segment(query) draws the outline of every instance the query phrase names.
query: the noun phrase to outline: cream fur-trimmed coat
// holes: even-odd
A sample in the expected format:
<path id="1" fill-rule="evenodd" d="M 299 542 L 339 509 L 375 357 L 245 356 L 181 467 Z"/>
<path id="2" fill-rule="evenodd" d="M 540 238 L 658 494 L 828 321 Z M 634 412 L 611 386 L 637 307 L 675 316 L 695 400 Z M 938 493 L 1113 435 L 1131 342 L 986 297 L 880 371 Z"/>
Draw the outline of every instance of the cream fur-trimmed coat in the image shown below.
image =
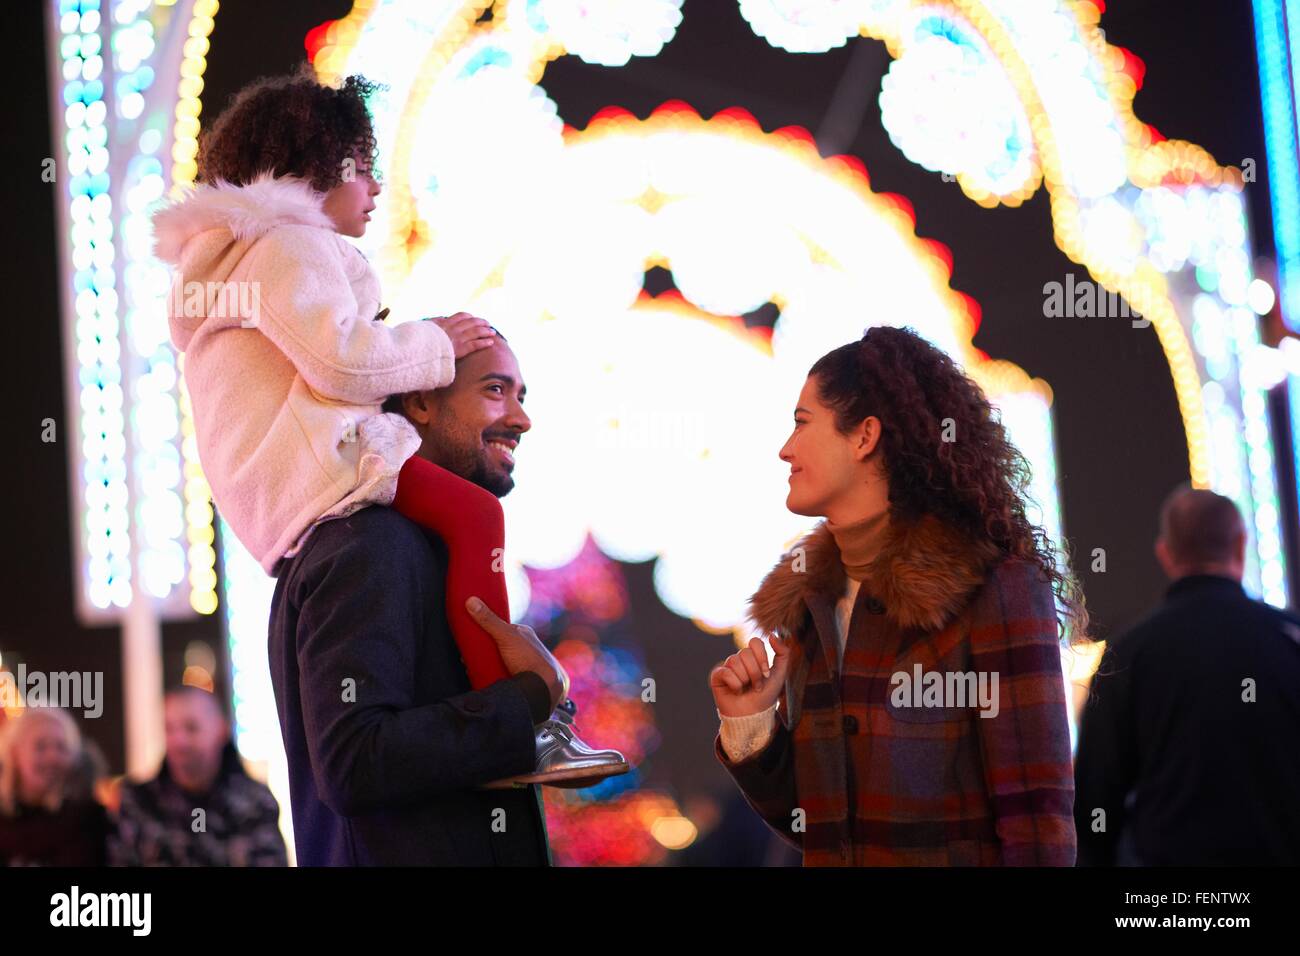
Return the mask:
<path id="1" fill-rule="evenodd" d="M 318 519 L 368 502 L 391 503 L 400 466 L 419 448 L 419 436 L 401 416 L 381 414 L 380 405 L 388 395 L 447 386 L 454 378 L 454 351 L 448 336 L 432 321 L 389 326 L 374 320 L 381 304 L 379 278 L 362 253 L 336 232 L 322 205 L 325 197 L 299 178 L 265 176 L 244 185 L 203 185 L 153 215 L 157 257 L 174 268 L 169 307 L 170 340 L 184 355 L 184 369 L 192 404 L 199 456 L 217 507 L 238 538 L 268 573 Z"/>

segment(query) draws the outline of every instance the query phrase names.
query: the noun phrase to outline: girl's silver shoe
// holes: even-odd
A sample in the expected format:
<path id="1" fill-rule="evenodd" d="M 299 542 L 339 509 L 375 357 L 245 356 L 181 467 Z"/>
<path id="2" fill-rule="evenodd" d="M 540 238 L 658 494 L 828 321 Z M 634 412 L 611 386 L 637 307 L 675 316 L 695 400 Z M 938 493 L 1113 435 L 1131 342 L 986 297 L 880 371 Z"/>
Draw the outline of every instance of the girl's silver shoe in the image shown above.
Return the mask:
<path id="1" fill-rule="evenodd" d="M 542 725 L 549 728 L 552 733 L 564 737 L 576 751 L 599 756 L 611 757 L 621 761 L 625 758 L 619 751 L 611 749 L 596 749 L 577 736 L 577 726 L 573 722 L 572 717 L 565 715 L 563 711 L 557 710 L 551 719 Z"/>
<path id="2" fill-rule="evenodd" d="M 537 763 L 533 772 L 484 784 L 483 789 L 504 789 L 538 784 L 574 789 L 591 786 L 608 777 L 628 772 L 630 767 L 623 755 L 617 750 L 595 750 L 575 736 L 570 725 L 553 717 L 536 727 Z"/>

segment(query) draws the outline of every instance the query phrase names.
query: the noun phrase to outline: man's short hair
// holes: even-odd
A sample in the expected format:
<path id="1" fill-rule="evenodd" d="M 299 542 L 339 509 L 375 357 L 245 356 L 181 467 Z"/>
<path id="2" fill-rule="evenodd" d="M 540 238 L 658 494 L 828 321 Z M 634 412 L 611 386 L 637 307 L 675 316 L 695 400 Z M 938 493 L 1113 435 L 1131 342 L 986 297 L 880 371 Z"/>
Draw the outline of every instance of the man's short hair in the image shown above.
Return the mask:
<path id="1" fill-rule="evenodd" d="M 173 698 L 188 700 L 202 700 L 211 704 L 217 714 L 223 718 L 228 719 L 225 709 L 220 699 L 216 695 L 204 688 L 188 684 L 177 684 L 167 688 L 164 694 L 164 699 Z"/>
<path id="2" fill-rule="evenodd" d="M 381 406 L 381 412 L 403 415 L 402 402 L 403 394 L 400 393 L 387 397 Z M 504 342 L 509 341 L 498 329 L 490 325 L 492 332 Z"/>
<path id="3" fill-rule="evenodd" d="M 1185 483 L 1176 489 L 1165 499 L 1160 516 L 1160 535 L 1174 561 L 1184 566 L 1198 566 L 1228 563 L 1236 559 L 1238 541 L 1246 532 L 1240 511 L 1231 499 L 1206 489 L 1195 489 Z"/>

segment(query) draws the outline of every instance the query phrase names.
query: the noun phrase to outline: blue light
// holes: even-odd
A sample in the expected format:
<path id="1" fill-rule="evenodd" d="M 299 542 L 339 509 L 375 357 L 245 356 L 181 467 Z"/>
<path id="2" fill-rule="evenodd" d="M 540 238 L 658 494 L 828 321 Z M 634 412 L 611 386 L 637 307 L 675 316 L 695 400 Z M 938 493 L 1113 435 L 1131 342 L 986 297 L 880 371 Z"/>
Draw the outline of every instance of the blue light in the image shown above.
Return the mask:
<path id="1" fill-rule="evenodd" d="M 1289 375 L 1288 380 L 1288 403 L 1290 411 L 1291 441 L 1293 460 L 1293 474 L 1297 476 L 1297 492 L 1300 492 L 1300 375 Z"/>
<path id="2" fill-rule="evenodd" d="M 1300 9 L 1291 17 L 1284 17 L 1283 0 L 1254 0 L 1256 39 L 1261 82 L 1261 95 L 1267 150 L 1267 161 L 1281 293 L 1279 297 L 1284 321 L 1291 329 L 1300 329 L 1300 178 L 1300 164 L 1297 157 L 1293 83 L 1300 83 L 1300 72 L 1293 77 L 1286 45 L 1285 22 L 1300 19 Z"/>
<path id="3" fill-rule="evenodd" d="M 525 9 L 526 20 L 530 28 L 539 34 L 543 34 L 547 32 L 548 26 L 540 8 L 539 0 L 528 0 Z"/>
<path id="4" fill-rule="evenodd" d="M 1278 301 L 1284 323 L 1294 331 L 1300 331 L 1300 159 L 1297 155 L 1295 97 L 1300 91 L 1300 64 L 1295 63 L 1286 46 L 1285 23 L 1291 23 L 1291 47 L 1300 41 L 1300 4 L 1284 11 L 1285 0 L 1256 0 L 1253 5 L 1269 178 L 1279 290 Z M 1300 501 L 1300 379 L 1292 375 L 1287 383 L 1296 499 Z"/>
<path id="5" fill-rule="evenodd" d="M 114 288 L 115 283 L 115 274 L 112 269 L 95 269 L 92 280 L 94 290 L 98 293 Z"/>
<path id="6" fill-rule="evenodd" d="M 494 65 L 508 68 L 512 62 L 510 54 L 501 48 L 488 46 L 479 51 L 471 58 L 462 71 L 462 76 L 470 76 L 485 67 Z"/>

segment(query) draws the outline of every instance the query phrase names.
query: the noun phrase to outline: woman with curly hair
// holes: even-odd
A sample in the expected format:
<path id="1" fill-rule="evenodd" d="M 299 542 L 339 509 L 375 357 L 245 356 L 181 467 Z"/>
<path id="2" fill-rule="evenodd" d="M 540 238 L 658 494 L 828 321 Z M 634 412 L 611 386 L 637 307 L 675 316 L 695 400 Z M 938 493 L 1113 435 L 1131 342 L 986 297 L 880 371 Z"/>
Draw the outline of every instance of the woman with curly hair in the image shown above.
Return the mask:
<path id="1" fill-rule="evenodd" d="M 498 334 L 485 320 L 465 314 L 389 326 L 381 321 L 379 277 L 359 250 L 342 237 L 362 237 L 381 188 L 374 174 L 376 139 L 366 100 L 377 88 L 359 76 L 349 76 L 337 88 L 321 84 L 307 64 L 292 75 L 262 79 L 244 87 L 202 136 L 196 190 L 153 216 L 157 257 L 175 267 L 170 313 L 172 342 L 184 354 L 199 454 L 215 503 L 235 535 L 268 573 L 299 552 L 315 527 L 374 504 L 389 505 L 438 536 L 449 548 L 445 611 L 473 690 L 511 678 L 495 640 L 466 611 L 465 600 L 478 595 L 499 618 L 510 619 L 504 576 L 494 569 L 504 549 L 503 511 L 495 493 L 419 456 L 421 436 L 407 419 L 382 408 L 387 398 L 450 386 L 459 360 L 498 343 Z M 495 783 L 568 785 L 593 776 L 593 760 L 605 771 L 627 770 L 617 751 L 593 751 L 574 735 L 564 706 L 538 733 L 539 751 L 585 764 L 538 771 Z M 514 441 L 484 435 L 477 450 L 480 463 L 502 474 L 508 490 Z M 539 680 L 525 689 L 533 710 L 546 708 Z M 559 733 L 567 747 L 551 746 Z"/>
<path id="2" fill-rule="evenodd" d="M 802 851 L 805 865 L 1073 865 L 1076 851 L 1071 754 L 1058 629 L 1084 641 L 1088 618 L 1073 578 L 1059 567 L 1045 534 L 1024 513 L 1029 469 L 976 384 L 943 352 L 910 330 L 878 326 L 815 362 L 799 395 L 792 434 L 779 454 L 791 467 L 786 505 L 793 513 L 826 519 L 775 565 L 750 601 L 750 618 L 771 640 L 773 659 L 757 636 L 711 672 L 710 683 L 721 722 L 715 754 L 768 825 Z"/>

